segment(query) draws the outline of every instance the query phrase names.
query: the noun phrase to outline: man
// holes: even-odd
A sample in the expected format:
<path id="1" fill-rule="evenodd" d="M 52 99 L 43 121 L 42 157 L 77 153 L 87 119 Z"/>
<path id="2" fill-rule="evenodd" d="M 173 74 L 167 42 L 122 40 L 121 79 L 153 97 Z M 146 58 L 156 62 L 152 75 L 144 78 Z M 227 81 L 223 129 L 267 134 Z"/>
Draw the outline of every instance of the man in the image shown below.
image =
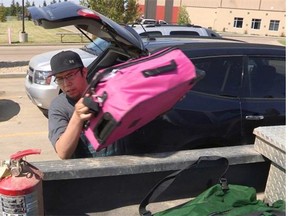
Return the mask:
<path id="1" fill-rule="evenodd" d="M 123 139 L 112 145 L 98 152 L 95 151 L 84 135 L 83 128 L 84 123 L 91 118 L 93 114 L 89 112 L 89 109 L 83 103 L 83 95 L 88 85 L 86 78 L 88 70 L 84 66 L 80 57 L 77 53 L 70 51 L 64 51 L 53 56 L 50 62 L 52 71 L 50 76 L 55 76 L 55 81 L 60 87 L 63 92 L 53 100 L 50 106 L 48 115 L 49 121 L 49 138 L 55 149 L 58 155 L 61 159 L 78 158 L 124 154 L 126 148 Z"/>

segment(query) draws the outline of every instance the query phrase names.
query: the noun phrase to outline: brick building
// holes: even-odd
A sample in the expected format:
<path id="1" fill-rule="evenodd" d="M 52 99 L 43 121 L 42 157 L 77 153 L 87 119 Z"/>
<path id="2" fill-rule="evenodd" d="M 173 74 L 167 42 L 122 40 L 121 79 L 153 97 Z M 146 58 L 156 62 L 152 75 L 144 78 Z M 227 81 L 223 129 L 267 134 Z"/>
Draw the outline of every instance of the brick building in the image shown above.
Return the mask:
<path id="1" fill-rule="evenodd" d="M 141 12 L 146 18 L 151 18 L 165 20 L 170 23 L 177 23 L 177 19 L 179 12 L 181 6 L 185 7 L 190 17 L 191 24 L 200 25 L 204 27 L 208 27 L 219 32 L 233 32 L 242 34 L 278 36 L 286 36 L 286 9 L 285 0 L 138 0 Z"/>

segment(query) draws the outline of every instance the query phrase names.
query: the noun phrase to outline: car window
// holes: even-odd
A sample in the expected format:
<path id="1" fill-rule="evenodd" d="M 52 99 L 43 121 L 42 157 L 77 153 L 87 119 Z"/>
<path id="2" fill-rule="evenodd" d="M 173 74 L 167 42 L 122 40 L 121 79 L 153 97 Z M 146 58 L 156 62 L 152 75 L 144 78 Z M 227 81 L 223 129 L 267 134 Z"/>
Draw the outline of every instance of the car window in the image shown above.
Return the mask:
<path id="1" fill-rule="evenodd" d="M 95 39 L 93 42 L 92 42 L 85 46 L 86 49 L 91 51 L 92 52 L 96 55 L 98 56 L 99 55 L 110 45 L 110 43 L 100 38 Z"/>
<path id="2" fill-rule="evenodd" d="M 149 36 L 153 37 L 162 36 L 162 33 L 159 31 L 148 31 L 150 32 L 145 32 L 138 34 L 141 36 Z"/>
<path id="3" fill-rule="evenodd" d="M 185 35 L 196 36 L 200 36 L 200 34 L 198 32 L 194 31 L 172 31 L 171 30 L 170 35 Z"/>
<path id="4" fill-rule="evenodd" d="M 212 33 L 210 32 L 209 36 L 214 37 L 218 37 L 220 36 L 214 33 Z"/>
<path id="5" fill-rule="evenodd" d="M 145 24 L 157 24 L 157 21 L 155 20 L 144 20 L 140 23 Z"/>
<path id="6" fill-rule="evenodd" d="M 206 29 L 206 31 L 208 35 L 208 36 L 213 37 L 221 37 L 219 34 L 209 29 Z"/>
<path id="7" fill-rule="evenodd" d="M 249 57 L 248 64 L 247 73 L 245 77 L 245 82 L 244 86 L 245 90 L 245 95 L 243 95 L 247 97 L 262 98 L 285 98 L 285 82 L 286 78 L 285 67 L 285 58 L 265 57 Z"/>
<path id="8" fill-rule="evenodd" d="M 239 96 L 240 92 L 242 72 L 243 70 L 242 57 L 212 57 L 214 58 L 208 57 L 210 58 L 205 58 L 193 59 L 192 61 L 196 67 L 201 70 L 205 70 L 206 76 L 195 85 L 192 90 L 201 92 L 223 96 L 228 96 L 235 97 Z"/>

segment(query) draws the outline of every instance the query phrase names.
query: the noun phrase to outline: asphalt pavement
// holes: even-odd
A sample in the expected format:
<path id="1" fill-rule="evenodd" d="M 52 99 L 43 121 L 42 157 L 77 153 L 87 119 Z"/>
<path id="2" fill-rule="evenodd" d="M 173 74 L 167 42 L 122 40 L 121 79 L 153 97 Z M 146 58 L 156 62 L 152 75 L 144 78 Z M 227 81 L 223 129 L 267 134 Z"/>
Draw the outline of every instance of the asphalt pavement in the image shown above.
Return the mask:
<path id="1" fill-rule="evenodd" d="M 80 48 L 85 44 L 71 43 L 66 43 L 58 44 L 60 43 L 56 44 L 42 44 L 38 45 L 28 44 L 30 45 L 23 44 L 9 45 L 1 46 L 1 43 L 0 46 L 0 51 L 1 49 L 0 56 L 0 62 L 28 62 L 35 55 L 50 51 L 62 49 L 76 48 Z"/>
<path id="2" fill-rule="evenodd" d="M 36 106 L 31 102 L 26 93 L 24 84 L 26 79 L 22 77 L 17 78 L 0 78 L 0 161 L 9 159 L 11 155 L 19 151 L 30 149 L 41 149 L 41 154 L 27 157 L 28 162 L 37 161 L 42 161 L 59 160 L 59 158 L 55 152 L 48 138 L 48 120 Z"/>

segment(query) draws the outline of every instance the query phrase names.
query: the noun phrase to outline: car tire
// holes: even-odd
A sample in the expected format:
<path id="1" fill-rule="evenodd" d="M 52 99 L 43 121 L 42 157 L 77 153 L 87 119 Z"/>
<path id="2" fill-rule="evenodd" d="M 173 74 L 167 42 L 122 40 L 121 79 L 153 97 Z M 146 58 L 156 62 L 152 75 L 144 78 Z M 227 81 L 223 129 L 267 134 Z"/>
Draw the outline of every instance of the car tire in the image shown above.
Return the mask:
<path id="1" fill-rule="evenodd" d="M 38 107 L 39 109 L 46 118 L 48 118 L 48 111 L 49 110 L 45 109 Z"/>

